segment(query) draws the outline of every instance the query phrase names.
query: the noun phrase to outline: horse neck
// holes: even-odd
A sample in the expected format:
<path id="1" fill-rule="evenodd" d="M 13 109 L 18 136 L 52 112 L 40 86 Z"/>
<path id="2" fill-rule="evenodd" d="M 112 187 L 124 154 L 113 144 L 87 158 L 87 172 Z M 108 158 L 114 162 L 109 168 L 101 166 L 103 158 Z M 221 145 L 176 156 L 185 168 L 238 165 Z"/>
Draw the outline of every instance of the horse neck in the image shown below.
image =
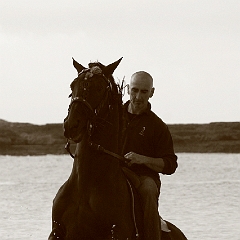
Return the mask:
<path id="1" fill-rule="evenodd" d="M 111 156 L 93 149 L 89 144 L 89 137 L 87 133 L 84 138 L 78 145 L 76 153 L 78 155 L 75 159 L 75 169 L 77 172 L 78 178 L 83 187 L 88 185 L 88 188 L 91 184 L 95 184 L 98 180 L 102 182 L 114 182 L 118 176 L 120 168 L 119 161 Z M 90 141 L 96 144 L 100 145 L 107 150 L 117 153 L 118 151 L 118 143 L 119 127 L 121 107 L 116 104 L 108 113 L 107 117 L 104 121 L 104 125 L 100 124 L 96 126 L 96 128 L 90 139 Z"/>
<path id="2" fill-rule="evenodd" d="M 96 120 L 98 121 L 96 125 L 97 125 L 92 136 L 91 135 L 91 140 L 95 143 L 100 145 L 106 149 L 112 151 L 116 153 L 118 153 L 119 141 L 119 134 L 121 133 L 120 129 L 121 121 L 121 105 L 116 102 L 111 106 L 111 109 L 107 106 L 103 112 L 99 117 L 99 119 L 105 119 L 103 120 Z"/>

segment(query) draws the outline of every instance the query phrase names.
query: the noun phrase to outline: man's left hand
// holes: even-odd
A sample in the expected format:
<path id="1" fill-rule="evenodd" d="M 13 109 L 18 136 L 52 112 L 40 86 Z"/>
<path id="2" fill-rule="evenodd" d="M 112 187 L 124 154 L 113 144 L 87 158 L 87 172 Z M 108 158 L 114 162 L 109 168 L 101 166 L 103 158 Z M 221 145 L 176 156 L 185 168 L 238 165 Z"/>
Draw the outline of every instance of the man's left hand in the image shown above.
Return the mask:
<path id="1" fill-rule="evenodd" d="M 126 159 L 126 163 L 129 167 L 133 165 L 134 164 L 144 165 L 156 172 L 161 173 L 163 170 L 164 166 L 164 162 L 162 158 L 154 158 L 138 154 L 133 152 L 130 152 L 124 155 L 124 156 Z"/>

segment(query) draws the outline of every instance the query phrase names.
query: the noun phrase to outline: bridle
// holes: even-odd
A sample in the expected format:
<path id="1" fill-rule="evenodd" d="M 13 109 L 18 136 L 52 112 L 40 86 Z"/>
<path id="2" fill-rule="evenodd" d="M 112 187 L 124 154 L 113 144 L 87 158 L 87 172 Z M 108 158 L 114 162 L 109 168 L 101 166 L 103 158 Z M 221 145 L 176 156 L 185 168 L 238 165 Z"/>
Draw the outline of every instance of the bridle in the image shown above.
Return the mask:
<path id="1" fill-rule="evenodd" d="M 107 91 L 106 97 L 98 104 L 98 105 L 94 110 L 92 107 L 86 99 L 86 94 L 84 94 L 84 93 L 88 91 L 89 85 L 88 83 L 85 87 L 83 94 L 84 97 L 76 97 L 72 98 L 71 102 L 68 109 L 68 115 L 69 115 L 71 108 L 74 103 L 77 103 L 84 104 L 90 112 L 92 121 L 89 121 L 88 125 L 89 145 L 95 150 L 103 152 L 108 154 L 122 161 L 126 162 L 127 159 L 117 154 L 112 152 L 105 149 L 100 145 L 96 144 L 89 140 L 92 133 L 93 126 L 96 121 L 96 119 L 100 110 L 106 101 L 110 92 L 112 91 L 112 85 L 109 79 L 103 74 L 101 69 L 99 67 L 95 66 L 95 67 L 87 69 L 85 69 L 80 72 L 78 78 L 81 74 L 86 73 L 84 80 L 85 81 L 92 77 L 94 74 L 101 75 L 107 83 L 106 91 Z M 68 152 L 73 159 L 74 157 L 75 156 L 71 153 L 70 146 L 70 139 L 67 139 L 67 144 L 66 142 L 65 148 Z M 109 106 L 109 110 L 111 108 L 110 104 Z M 90 71 L 90 74 L 86 74 L 89 73 Z"/>

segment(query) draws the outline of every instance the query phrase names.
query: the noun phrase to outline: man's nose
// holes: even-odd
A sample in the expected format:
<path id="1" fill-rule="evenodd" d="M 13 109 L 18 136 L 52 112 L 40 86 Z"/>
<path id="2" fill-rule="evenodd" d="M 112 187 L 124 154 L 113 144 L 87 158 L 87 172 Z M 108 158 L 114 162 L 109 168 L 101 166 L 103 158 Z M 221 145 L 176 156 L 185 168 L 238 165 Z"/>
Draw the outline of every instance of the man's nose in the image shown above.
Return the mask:
<path id="1" fill-rule="evenodd" d="M 141 92 L 140 91 L 136 93 L 136 98 L 139 99 L 141 98 Z"/>

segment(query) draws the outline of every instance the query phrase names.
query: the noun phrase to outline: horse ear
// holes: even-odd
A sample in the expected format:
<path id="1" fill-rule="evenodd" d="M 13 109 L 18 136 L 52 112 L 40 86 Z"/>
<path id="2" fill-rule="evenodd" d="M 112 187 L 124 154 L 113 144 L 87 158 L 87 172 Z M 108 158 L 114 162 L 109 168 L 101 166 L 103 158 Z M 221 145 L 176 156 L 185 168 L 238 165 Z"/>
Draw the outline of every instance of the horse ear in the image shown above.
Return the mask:
<path id="1" fill-rule="evenodd" d="M 123 57 L 121 58 L 115 62 L 110 64 L 103 69 L 103 73 L 107 76 L 112 75 L 114 71 L 117 67 L 121 61 Z"/>
<path id="2" fill-rule="evenodd" d="M 73 60 L 73 65 L 76 69 L 78 73 L 79 74 L 83 69 L 87 69 L 84 67 L 76 61 L 74 60 L 76 59 L 72 58 Z"/>

